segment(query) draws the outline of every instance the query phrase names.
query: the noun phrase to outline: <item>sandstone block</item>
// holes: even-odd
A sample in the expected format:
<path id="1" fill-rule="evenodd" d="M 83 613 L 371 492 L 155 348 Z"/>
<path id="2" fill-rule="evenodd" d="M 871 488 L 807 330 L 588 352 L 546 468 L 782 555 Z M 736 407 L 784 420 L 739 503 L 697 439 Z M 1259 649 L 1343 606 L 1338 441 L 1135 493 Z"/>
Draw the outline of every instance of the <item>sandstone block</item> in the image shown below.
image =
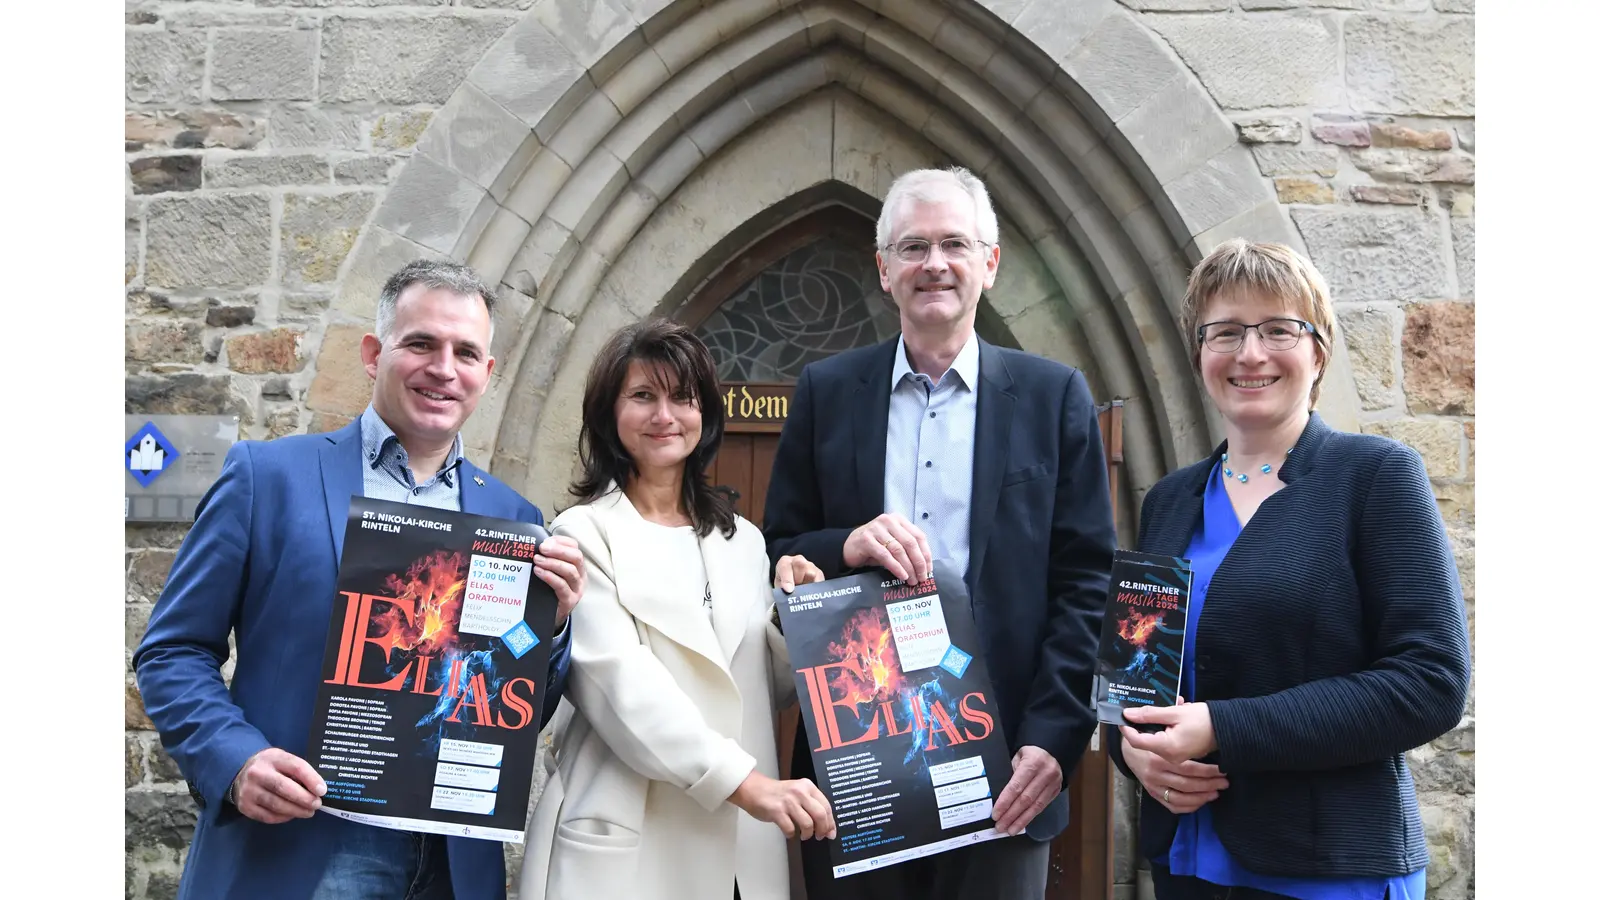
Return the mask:
<path id="1" fill-rule="evenodd" d="M 145 713 L 141 697 L 133 677 L 130 673 L 125 679 L 125 729 L 130 731 L 141 730 L 154 731 L 154 725 Z"/>
<path id="2" fill-rule="evenodd" d="M 1475 12 L 1475 0 L 1434 0 L 1434 8 L 1443 13 L 1464 13 L 1469 14 Z"/>
<path id="3" fill-rule="evenodd" d="M 1166 186 L 1177 213 L 1188 232 L 1197 236 L 1271 201 L 1273 195 L 1266 190 L 1253 157 L 1241 146 L 1236 145 Z"/>
<path id="4" fill-rule="evenodd" d="M 1475 220 L 1471 218 L 1452 218 L 1451 223 L 1452 242 L 1456 260 L 1457 282 L 1462 297 L 1475 297 Z"/>
<path id="5" fill-rule="evenodd" d="M 311 100 L 313 95 L 316 60 L 317 32 L 307 29 L 241 29 L 217 31 L 212 48 L 210 94 L 214 99 L 237 100 Z"/>
<path id="6" fill-rule="evenodd" d="M 337 102 L 370 102 L 400 104 L 443 104 L 490 45 L 513 23 L 514 17 L 435 15 L 424 18 L 349 18 L 334 16 L 324 20 L 322 38 L 322 71 L 319 90 L 321 100 Z"/>
<path id="7" fill-rule="evenodd" d="M 383 151 L 396 151 L 409 149 L 414 146 L 431 121 L 433 114 L 432 110 L 404 110 L 384 114 L 377 119 L 370 130 L 370 135 L 373 149 Z"/>
<path id="8" fill-rule="evenodd" d="M 310 322 L 320 320 L 329 307 L 331 298 L 323 294 L 312 294 L 292 293 L 283 295 L 280 299 L 279 312 L 279 320 L 285 322 Z"/>
<path id="9" fill-rule="evenodd" d="M 374 224 L 440 253 L 449 254 L 487 197 L 486 192 L 454 171 L 425 156 L 415 155 L 402 170 L 374 217 Z"/>
<path id="10" fill-rule="evenodd" d="M 354 416 L 343 416 L 329 413 L 313 412 L 307 431 L 308 434 L 318 434 L 332 432 L 344 427 L 353 420 Z"/>
<path id="11" fill-rule="evenodd" d="M 469 82 L 455 93 L 450 102 L 435 115 L 438 126 L 430 130 L 418 141 L 416 149 L 466 176 L 475 183 L 486 188 L 492 185 L 512 157 L 532 135 L 530 128 Z"/>
<path id="12" fill-rule="evenodd" d="M 290 373 L 298 371 L 304 366 L 304 332 L 292 329 L 278 328 L 273 330 L 235 335 L 225 340 L 229 366 L 234 371 L 245 374 Z"/>
<path id="13" fill-rule="evenodd" d="M 152 199 L 147 206 L 145 279 L 148 284 L 172 287 L 189 286 L 245 287 L 262 283 L 269 277 L 272 241 L 269 199 L 261 194 L 221 195 L 196 194 L 164 196 Z"/>
<path id="14" fill-rule="evenodd" d="M 150 741 L 147 754 L 148 766 L 152 781 L 156 783 L 184 783 L 184 776 L 174 760 L 166 753 L 158 738 Z"/>
<path id="15" fill-rule="evenodd" d="M 317 373 L 311 384 L 307 397 L 307 405 L 316 412 L 331 413 L 352 418 L 360 414 L 371 398 L 371 382 L 362 365 L 359 353 L 360 341 L 368 329 L 362 326 L 344 325 L 330 325 L 324 335 L 317 361 Z M 320 430 L 313 419 L 313 431 Z"/>
<path id="16" fill-rule="evenodd" d="M 1442 750 L 1434 746 L 1426 746 L 1412 751 L 1407 758 L 1419 795 L 1442 794 L 1462 796 L 1472 794 L 1475 790 L 1474 763 L 1475 753 L 1471 751 Z"/>
<path id="17" fill-rule="evenodd" d="M 362 147 L 364 140 L 362 119 L 358 114 L 303 107 L 280 107 L 271 113 L 268 129 L 272 147 L 277 150 L 298 149 L 323 149 L 356 150 Z"/>
<path id="18" fill-rule="evenodd" d="M 130 603 L 125 605 L 125 646 L 130 662 L 132 652 L 142 640 L 148 627 L 151 610 L 151 605 L 143 603 Z"/>
<path id="19" fill-rule="evenodd" d="M 159 846 L 181 851 L 187 848 L 192 838 L 196 820 L 196 808 L 194 802 L 186 792 L 176 791 L 136 790 L 125 793 L 125 827 L 126 839 L 129 847 L 144 847 Z"/>
<path id="20" fill-rule="evenodd" d="M 1452 145 L 1451 132 L 1444 130 L 1419 131 L 1393 123 L 1372 123 L 1371 128 L 1372 146 L 1381 148 L 1394 147 L 1433 150 L 1450 150 Z"/>
<path id="21" fill-rule="evenodd" d="M 207 309 L 205 316 L 205 321 L 208 326 L 224 328 L 231 328 L 249 325 L 254 321 L 256 310 L 253 305 L 225 304 L 220 303 Z"/>
<path id="22" fill-rule="evenodd" d="M 150 148 L 196 149 L 201 148 L 252 149 L 264 139 L 267 130 L 265 121 L 244 114 L 206 110 L 182 110 L 178 111 L 127 111 L 125 118 L 125 148 L 129 153 Z"/>
<path id="23" fill-rule="evenodd" d="M 1118 0 L 1123 6 L 1140 11 L 1182 12 L 1227 10 L 1232 5 L 1231 0 Z"/>
<path id="24" fill-rule="evenodd" d="M 131 788 L 143 782 L 145 771 L 143 741 L 135 734 L 125 734 L 125 788 Z"/>
<path id="25" fill-rule="evenodd" d="M 134 160 L 128 164 L 135 195 L 197 190 L 201 184 L 201 160 L 199 156 L 187 155 L 148 157 Z"/>
<path id="26" fill-rule="evenodd" d="M 198 322 L 186 321 L 129 321 L 126 327 L 125 359 L 129 362 L 150 363 L 199 363 L 204 353 L 201 337 L 202 326 Z"/>
<path id="27" fill-rule="evenodd" d="M 1413 412 L 1446 415 L 1474 415 L 1475 378 L 1474 355 L 1475 318 L 1473 305 L 1453 302 L 1416 304 L 1407 311 L 1403 341 L 1405 389 Z"/>
<path id="28" fill-rule="evenodd" d="M 1433 116 L 1470 116 L 1474 115 L 1475 78 L 1474 19 L 1463 17 L 1397 17 L 1356 15 L 1347 20 L 1344 28 L 1345 80 L 1356 108 L 1385 113 Z"/>
<path id="29" fill-rule="evenodd" d="M 1315 148 L 1297 148 L 1266 146 L 1251 148 L 1261 172 L 1265 176 L 1312 174 L 1331 177 L 1338 173 L 1339 152 L 1333 149 Z"/>
<path id="30" fill-rule="evenodd" d="M 1309 105 L 1319 99 L 1319 89 L 1338 79 L 1338 32 L 1333 20 L 1312 16 L 1242 17 L 1236 16 L 1166 16 L 1146 18 L 1145 22 L 1167 40 L 1223 108 L 1248 109 L 1275 106 Z"/>
<path id="31" fill-rule="evenodd" d="M 1355 120 L 1336 118 L 1324 118 L 1318 117 L 1313 119 L 1312 134 L 1319 141 L 1349 147 L 1368 147 L 1371 143 L 1370 128 L 1365 120 Z"/>
<path id="32" fill-rule="evenodd" d="M 1439 195 L 1442 204 L 1452 218 L 1473 218 L 1475 209 L 1475 193 L 1472 187 L 1462 187 L 1440 186 Z"/>
<path id="33" fill-rule="evenodd" d="M 127 575 L 127 598 L 130 602 L 137 601 L 154 603 L 164 587 L 167 576 L 175 559 L 175 551 L 159 549 L 146 549 L 128 553 L 130 560 Z"/>
<path id="34" fill-rule="evenodd" d="M 1349 10 L 1396 11 L 1422 11 L 1428 8 L 1429 0 L 1240 0 L 1241 9 L 1254 11 L 1263 10 L 1278 10 L 1302 8 L 1315 8 Z"/>
<path id="35" fill-rule="evenodd" d="M 326 184 L 329 180 L 329 166 L 326 160 L 317 156 L 302 155 L 298 156 L 245 156 L 209 157 L 206 161 L 206 186 L 212 188 L 314 184 Z"/>
<path id="36" fill-rule="evenodd" d="M 1350 156 L 1355 167 L 1368 173 L 1378 180 L 1420 183 L 1446 182 L 1450 183 L 1471 184 L 1475 181 L 1475 163 L 1472 157 L 1463 153 L 1374 148 L 1351 151 Z"/>
<path id="37" fill-rule="evenodd" d="M 125 63 L 125 97 L 129 103 L 194 103 L 201 100 L 206 52 L 206 35 L 200 31 L 171 32 L 167 30 L 129 29 L 125 33 L 124 53 Z"/>
<path id="38" fill-rule="evenodd" d="M 132 284 L 139 276 L 142 251 L 142 209 L 140 205 L 130 201 L 125 207 L 125 284 Z"/>
<path id="39" fill-rule="evenodd" d="M 1274 180 L 1279 201 L 1286 204 L 1330 204 L 1336 202 L 1336 197 L 1331 186 L 1319 180 L 1294 177 L 1281 177 Z"/>
<path id="40" fill-rule="evenodd" d="M 298 407 L 276 409 L 266 416 L 267 433 L 266 438 L 270 440 L 296 433 L 299 429 L 300 413 Z"/>
<path id="41" fill-rule="evenodd" d="M 367 185 L 388 184 L 400 158 L 393 156 L 363 156 L 340 161 L 334 165 L 333 172 L 335 183 L 341 185 Z"/>
<path id="42" fill-rule="evenodd" d="M 1456 480 L 1462 476 L 1464 441 L 1461 423 L 1452 420 L 1434 419 L 1400 419 L 1363 424 L 1363 432 L 1387 437 L 1408 445 L 1420 455 L 1431 479 Z"/>
<path id="43" fill-rule="evenodd" d="M 1074 82 L 1093 97 L 1100 110 L 1114 123 L 1171 81 L 1188 74 L 1169 48 L 1142 23 L 1128 13 L 1107 15 L 1100 20 L 1061 63 L 1062 68 Z M 1075 7 L 1079 4 L 1053 4 L 1037 3 L 1033 6 Z M 1018 18 L 1019 23 L 1031 13 L 1030 6 Z M 1069 13 L 1069 19 L 1081 14 Z M 1093 15 L 1083 14 L 1086 21 Z"/>
<path id="44" fill-rule="evenodd" d="M 1438 794 L 1420 796 L 1425 839 L 1429 848 L 1430 862 L 1427 873 L 1428 897 L 1432 900 L 1464 900 L 1473 896 L 1474 847 L 1473 812 L 1470 804 L 1462 801 L 1448 802 Z"/>
<path id="45" fill-rule="evenodd" d="M 289 194 L 284 197 L 281 231 L 282 279 L 289 287 L 336 281 L 341 264 L 350 252 L 376 201 L 376 195 L 370 192 L 354 191 L 331 195 L 309 195 Z"/>
<path id="46" fill-rule="evenodd" d="M 1106 0 L 1093 0 L 1089 2 L 1058 3 L 1047 0 L 1030 0 L 1011 22 L 1014 29 L 1032 41 L 1053 60 L 1059 62 L 1066 58 L 1104 19 L 1117 14 L 1115 4 Z"/>
<path id="47" fill-rule="evenodd" d="M 532 13 L 569 51 L 580 67 L 587 69 L 592 67 L 636 27 L 628 13 L 611 0 L 544 0 L 537 4 Z M 596 80 L 604 80 L 597 73 Z"/>
<path id="48" fill-rule="evenodd" d="M 130 548 L 170 549 L 174 550 L 180 546 L 190 527 L 188 524 L 168 523 L 127 523 L 125 527 L 125 545 Z M 169 559 L 166 568 L 171 568 Z"/>
<path id="49" fill-rule="evenodd" d="M 1423 190 L 1419 187 L 1408 185 L 1356 185 L 1351 187 L 1351 198 L 1357 202 L 1379 204 L 1408 205 L 1420 205 L 1424 199 Z"/>
<path id="50" fill-rule="evenodd" d="M 1335 302 L 1396 301 L 1445 297 L 1448 293 L 1439 226 L 1433 218 L 1421 210 L 1317 209 L 1294 209 L 1290 215 L 1299 228 L 1315 265 L 1328 281 Z"/>
<path id="51" fill-rule="evenodd" d="M 236 411 L 231 409 L 230 385 L 228 377 L 188 373 L 170 375 L 144 376 L 128 376 L 125 381 L 125 412 L 129 414 L 145 413 L 156 414 L 193 414 L 198 415 L 221 414 Z"/>
<path id="52" fill-rule="evenodd" d="M 1396 405 L 1401 398 L 1395 393 L 1398 382 L 1397 364 L 1398 352 L 1396 335 L 1400 328 L 1402 317 L 1399 309 L 1383 306 L 1369 306 L 1338 312 L 1338 323 L 1344 335 L 1350 363 L 1362 409 L 1369 410 L 1387 409 Z"/>
<path id="53" fill-rule="evenodd" d="M 535 16 L 523 16 L 478 62 L 469 75 L 470 80 L 530 127 L 539 124 L 583 74 L 583 70 L 560 40 Z"/>
<path id="54" fill-rule="evenodd" d="M 1280 117 L 1264 117 L 1235 120 L 1241 141 L 1252 144 L 1263 143 L 1299 143 L 1302 139 L 1304 128 L 1302 121 L 1297 118 L 1282 116 Z"/>

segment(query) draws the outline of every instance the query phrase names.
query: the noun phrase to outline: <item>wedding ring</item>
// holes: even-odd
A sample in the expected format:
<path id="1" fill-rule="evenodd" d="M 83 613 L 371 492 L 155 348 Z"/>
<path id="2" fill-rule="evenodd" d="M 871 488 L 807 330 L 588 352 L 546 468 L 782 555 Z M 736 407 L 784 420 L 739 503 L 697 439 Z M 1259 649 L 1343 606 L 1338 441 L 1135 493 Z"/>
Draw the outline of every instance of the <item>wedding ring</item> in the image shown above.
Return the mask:
<path id="1" fill-rule="evenodd" d="M 892 548 L 900 545 L 897 539 L 891 537 L 883 542 L 883 545 L 887 548 Z"/>
<path id="2" fill-rule="evenodd" d="M 1165 803 L 1170 802 L 1170 798 L 1171 788 L 1165 789 L 1162 795 L 1162 801 Z"/>

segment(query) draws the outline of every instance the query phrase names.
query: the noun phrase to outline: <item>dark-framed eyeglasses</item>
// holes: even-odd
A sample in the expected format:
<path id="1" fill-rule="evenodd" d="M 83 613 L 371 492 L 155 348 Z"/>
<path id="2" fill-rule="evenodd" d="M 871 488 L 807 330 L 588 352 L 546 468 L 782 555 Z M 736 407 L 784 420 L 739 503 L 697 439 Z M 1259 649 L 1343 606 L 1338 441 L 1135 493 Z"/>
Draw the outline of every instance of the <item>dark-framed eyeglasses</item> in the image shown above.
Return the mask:
<path id="1" fill-rule="evenodd" d="M 1315 340 L 1321 340 L 1314 325 L 1301 319 L 1278 317 L 1250 325 L 1229 321 L 1215 321 L 1200 325 L 1197 330 L 1198 336 L 1206 348 L 1216 353 L 1230 353 L 1238 351 L 1243 344 L 1248 331 L 1255 330 L 1263 345 L 1269 350 L 1282 351 L 1293 349 L 1300 342 L 1302 334 L 1311 334 Z"/>
<path id="2" fill-rule="evenodd" d="M 951 261 L 961 262 L 972 258 L 980 253 L 979 248 L 991 246 L 988 242 L 964 237 L 952 237 L 941 240 L 937 244 L 944 258 Z M 909 264 L 920 264 L 928 258 L 933 242 L 921 239 L 908 239 L 889 244 L 886 248 L 900 261 Z"/>

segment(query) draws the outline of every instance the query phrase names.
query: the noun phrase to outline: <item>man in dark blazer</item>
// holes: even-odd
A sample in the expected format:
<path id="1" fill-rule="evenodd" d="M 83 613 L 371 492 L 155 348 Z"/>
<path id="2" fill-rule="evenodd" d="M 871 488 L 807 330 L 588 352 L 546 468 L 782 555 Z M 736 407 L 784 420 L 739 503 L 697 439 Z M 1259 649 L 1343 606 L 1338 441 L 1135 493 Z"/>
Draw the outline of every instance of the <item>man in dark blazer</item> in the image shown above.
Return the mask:
<path id="1" fill-rule="evenodd" d="M 964 574 L 1013 765 L 1013 775 L 993 806 L 996 828 L 1010 836 L 834 881 L 826 842 L 803 842 L 806 889 L 810 898 L 1044 898 L 1050 840 L 1066 827 L 1069 813 L 1062 787 L 1084 753 L 1097 721 L 1088 699 L 1115 540 L 1105 462 L 1092 398 L 1081 373 L 1063 364 L 982 342 L 974 332 L 980 292 L 993 286 L 999 259 L 997 220 L 982 183 L 968 171 L 957 169 L 906 172 L 889 190 L 877 228 L 879 279 L 900 310 L 901 337 L 809 365 L 801 374 L 776 454 L 763 520 L 770 558 L 802 554 L 832 578 L 861 567 L 883 566 L 897 577 L 926 578 L 934 558 L 947 559 Z M 794 755 L 795 777 L 814 777 L 803 728 Z"/>
<path id="2" fill-rule="evenodd" d="M 484 392 L 495 363 L 490 354 L 494 293 L 471 269 L 451 263 L 418 260 L 394 275 L 380 295 L 375 332 L 362 339 L 362 360 L 375 385 L 372 403 L 358 420 L 333 433 L 238 443 L 228 452 L 221 475 L 202 501 L 133 661 L 147 711 L 201 809 L 180 885 L 181 898 L 445 898 L 497 900 L 506 894 L 500 842 L 395 831 L 316 814 L 326 785 L 305 759 L 351 497 L 364 496 L 543 524 L 540 510 L 462 456 L 459 430 Z M 550 538 L 543 543 L 533 570 L 557 592 L 558 614 L 543 718 L 548 719 L 559 699 L 570 653 L 566 618 L 585 586 L 581 552 L 570 539 Z M 221 676 L 232 634 L 237 646 L 231 686 Z"/>

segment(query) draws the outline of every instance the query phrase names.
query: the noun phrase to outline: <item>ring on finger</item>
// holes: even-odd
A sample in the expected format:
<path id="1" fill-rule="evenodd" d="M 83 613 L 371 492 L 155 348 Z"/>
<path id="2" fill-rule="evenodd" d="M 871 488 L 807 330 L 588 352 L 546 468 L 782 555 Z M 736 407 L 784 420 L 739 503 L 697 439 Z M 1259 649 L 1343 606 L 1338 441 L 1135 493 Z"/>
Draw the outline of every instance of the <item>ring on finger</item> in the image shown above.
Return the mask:
<path id="1" fill-rule="evenodd" d="M 1162 798 L 1163 803 L 1170 802 L 1171 788 L 1169 787 L 1163 791 Z"/>
<path id="2" fill-rule="evenodd" d="M 900 542 L 896 539 L 891 537 L 883 541 L 883 546 L 891 549 L 900 546 Z"/>

